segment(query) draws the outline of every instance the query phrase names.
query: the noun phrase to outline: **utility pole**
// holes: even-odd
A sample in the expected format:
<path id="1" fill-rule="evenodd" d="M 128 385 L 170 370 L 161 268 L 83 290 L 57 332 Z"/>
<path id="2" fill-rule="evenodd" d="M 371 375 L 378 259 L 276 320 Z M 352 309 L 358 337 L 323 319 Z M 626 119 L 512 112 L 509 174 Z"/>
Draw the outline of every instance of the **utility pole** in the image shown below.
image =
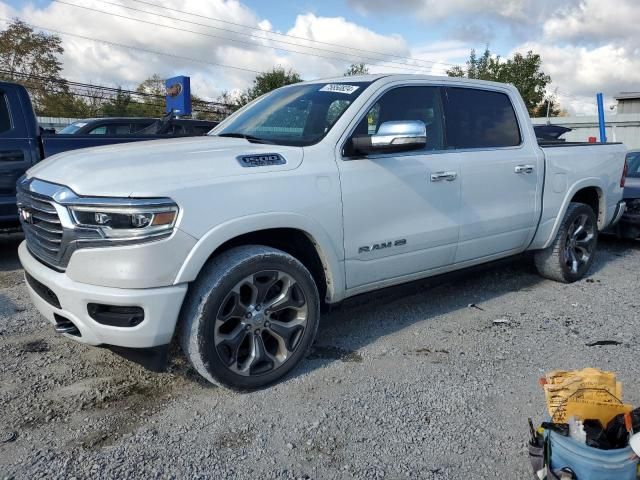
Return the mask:
<path id="1" fill-rule="evenodd" d="M 597 93 L 597 97 L 598 117 L 599 121 L 600 143 L 606 143 L 607 141 L 606 134 L 606 130 L 604 110 L 603 93 Z"/>

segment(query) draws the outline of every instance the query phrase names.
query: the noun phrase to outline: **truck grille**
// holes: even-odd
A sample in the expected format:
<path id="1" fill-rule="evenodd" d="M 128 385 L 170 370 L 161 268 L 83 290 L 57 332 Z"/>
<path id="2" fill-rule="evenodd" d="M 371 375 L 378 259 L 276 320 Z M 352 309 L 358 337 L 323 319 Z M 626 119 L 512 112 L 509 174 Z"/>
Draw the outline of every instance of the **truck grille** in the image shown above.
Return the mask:
<path id="1" fill-rule="evenodd" d="M 28 247 L 32 254 L 48 265 L 55 267 L 61 267 L 61 260 L 64 231 L 60 219 L 51 199 L 20 189 L 17 196 L 20 218 Z"/>

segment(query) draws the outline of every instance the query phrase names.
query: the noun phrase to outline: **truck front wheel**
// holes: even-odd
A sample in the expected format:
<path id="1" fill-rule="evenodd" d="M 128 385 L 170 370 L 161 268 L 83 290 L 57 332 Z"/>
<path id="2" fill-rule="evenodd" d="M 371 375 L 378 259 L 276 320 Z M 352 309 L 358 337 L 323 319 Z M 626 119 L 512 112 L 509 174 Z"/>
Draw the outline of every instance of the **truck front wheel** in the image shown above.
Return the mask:
<path id="1" fill-rule="evenodd" d="M 535 263 L 538 271 L 543 277 L 564 283 L 571 283 L 581 279 L 586 275 L 594 260 L 598 237 L 597 218 L 595 213 L 591 207 L 585 204 L 572 202 L 568 208 L 558 232 L 552 244 L 548 248 L 535 252 Z"/>
<path id="2" fill-rule="evenodd" d="M 182 348 L 196 370 L 212 383 L 243 391 L 258 389 L 275 382 L 286 374 L 303 358 L 313 342 L 318 328 L 320 314 L 318 289 L 310 273 L 298 260 L 282 251 L 262 246 L 242 246 L 227 251 L 212 259 L 206 266 L 190 289 L 181 313 L 179 334 Z"/>

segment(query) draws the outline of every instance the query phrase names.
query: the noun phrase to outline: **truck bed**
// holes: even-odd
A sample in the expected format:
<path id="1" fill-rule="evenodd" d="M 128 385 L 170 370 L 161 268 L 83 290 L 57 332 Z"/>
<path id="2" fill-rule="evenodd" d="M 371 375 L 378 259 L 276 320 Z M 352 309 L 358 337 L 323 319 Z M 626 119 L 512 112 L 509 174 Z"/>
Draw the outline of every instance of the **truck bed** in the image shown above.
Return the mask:
<path id="1" fill-rule="evenodd" d="M 558 212 L 565 212 L 574 194 L 586 186 L 592 186 L 596 189 L 600 203 L 597 207 L 599 230 L 605 229 L 612 220 L 618 201 L 622 198 L 621 175 L 623 171 L 626 147 L 620 143 L 544 142 L 541 146 L 545 159 L 545 174 L 544 179 L 542 212 L 537 232 L 530 249 L 546 248 L 551 242 L 563 215 L 558 215 Z"/>
<path id="2" fill-rule="evenodd" d="M 575 142 L 553 141 L 538 141 L 538 145 L 542 148 L 564 147 L 579 146 L 596 146 L 617 145 L 621 145 L 621 142 L 610 142 L 604 143 L 596 142 L 598 143 L 582 142 Z"/>

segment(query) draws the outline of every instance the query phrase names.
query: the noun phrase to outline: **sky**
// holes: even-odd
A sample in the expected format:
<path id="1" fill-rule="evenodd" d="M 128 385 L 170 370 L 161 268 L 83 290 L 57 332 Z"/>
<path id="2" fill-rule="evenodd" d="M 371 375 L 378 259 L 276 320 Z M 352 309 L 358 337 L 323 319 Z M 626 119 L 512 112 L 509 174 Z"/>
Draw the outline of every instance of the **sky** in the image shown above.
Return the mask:
<path id="1" fill-rule="evenodd" d="M 0 28 L 6 28 L 6 20 L 17 17 L 30 24 L 60 34 L 65 50 L 63 57 L 63 77 L 75 81 L 132 88 L 154 73 L 166 78 L 176 75 L 191 76 L 192 93 L 213 100 L 222 92 L 248 88 L 257 73 L 278 65 L 298 71 L 305 80 L 341 75 L 351 63 L 366 63 L 372 73 L 417 73 L 444 75 L 450 66 L 464 64 L 472 48 L 481 51 L 486 47 L 503 58 L 532 50 L 542 56 L 543 70 L 553 78 L 548 90 L 570 114 L 595 114 L 595 93 L 604 92 L 607 106 L 616 104 L 613 97 L 622 91 L 640 91 L 640 36 L 637 22 L 640 18 L 640 0 L 372 0 L 64 0 L 0 0 Z"/>

